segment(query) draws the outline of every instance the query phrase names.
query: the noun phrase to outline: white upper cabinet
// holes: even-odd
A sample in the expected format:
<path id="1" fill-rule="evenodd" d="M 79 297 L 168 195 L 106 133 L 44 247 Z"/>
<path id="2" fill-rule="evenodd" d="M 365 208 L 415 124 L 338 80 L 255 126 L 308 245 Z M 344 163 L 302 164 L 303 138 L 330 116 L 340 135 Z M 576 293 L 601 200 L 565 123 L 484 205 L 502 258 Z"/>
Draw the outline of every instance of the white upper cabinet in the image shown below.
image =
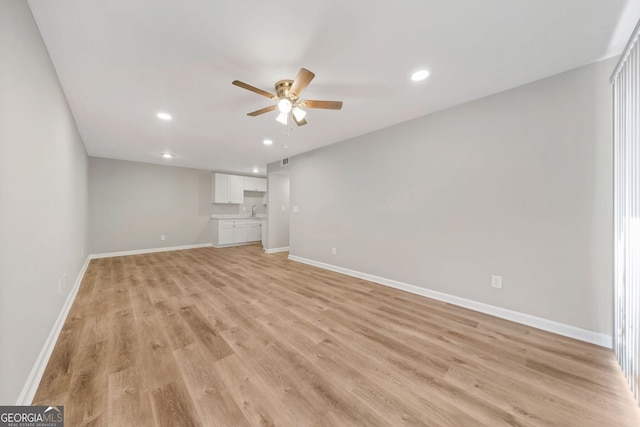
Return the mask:
<path id="1" fill-rule="evenodd" d="M 228 189 L 229 203 L 233 203 L 242 204 L 244 201 L 243 176 L 228 175 Z"/>
<path id="2" fill-rule="evenodd" d="M 267 190 L 267 182 L 266 178 L 250 177 L 243 177 L 243 183 L 245 191 L 249 191 L 266 192 Z"/>
<path id="3" fill-rule="evenodd" d="M 212 203 L 219 203 L 242 204 L 244 201 L 244 185 L 242 176 L 214 173 L 212 176 Z"/>
<path id="4" fill-rule="evenodd" d="M 228 203 L 228 175 L 215 173 L 212 176 L 212 203 Z"/>

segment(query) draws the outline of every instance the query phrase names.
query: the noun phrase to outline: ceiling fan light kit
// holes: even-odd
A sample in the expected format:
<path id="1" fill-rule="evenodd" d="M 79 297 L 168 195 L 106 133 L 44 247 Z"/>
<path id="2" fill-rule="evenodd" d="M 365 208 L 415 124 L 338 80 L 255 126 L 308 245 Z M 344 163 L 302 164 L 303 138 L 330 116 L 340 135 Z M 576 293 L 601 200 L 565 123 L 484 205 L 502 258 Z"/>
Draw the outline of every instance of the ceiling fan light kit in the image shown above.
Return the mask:
<path id="1" fill-rule="evenodd" d="M 306 115 L 306 111 L 303 110 L 299 107 L 295 107 L 292 109 L 292 113 L 296 120 L 299 121 L 303 120 Z"/>
<path id="2" fill-rule="evenodd" d="M 288 121 L 288 114 L 283 112 L 279 112 L 281 113 L 277 116 L 276 121 L 277 121 L 285 125 L 287 125 Z"/>
<path id="3" fill-rule="evenodd" d="M 290 100 L 285 98 L 278 101 L 278 108 L 281 113 L 289 113 L 292 109 L 292 104 Z"/>
<path id="4" fill-rule="evenodd" d="M 304 100 L 300 99 L 302 93 L 306 88 L 315 76 L 311 71 L 301 68 L 295 80 L 281 80 L 275 83 L 275 90 L 276 94 L 272 94 L 263 90 L 237 80 L 233 81 L 232 84 L 271 99 L 275 102 L 273 105 L 246 114 L 253 117 L 278 109 L 279 113 L 276 119 L 279 122 L 287 125 L 290 113 L 297 126 L 301 126 L 307 124 L 305 119 L 306 113 L 301 107 L 310 108 L 340 110 L 342 106 L 342 101 L 330 101 Z"/>

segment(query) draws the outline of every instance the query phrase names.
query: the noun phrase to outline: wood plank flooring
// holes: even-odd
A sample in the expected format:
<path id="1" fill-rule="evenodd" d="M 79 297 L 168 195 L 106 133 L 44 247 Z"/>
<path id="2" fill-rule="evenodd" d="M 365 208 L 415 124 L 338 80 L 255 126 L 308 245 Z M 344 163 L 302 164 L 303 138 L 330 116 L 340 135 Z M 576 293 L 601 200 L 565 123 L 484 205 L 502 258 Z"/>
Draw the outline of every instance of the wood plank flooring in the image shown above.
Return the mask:
<path id="1" fill-rule="evenodd" d="M 65 405 L 67 426 L 443 426 L 640 426 L 640 411 L 610 350 L 552 334 L 390 288 L 290 261 L 283 254 L 264 254 L 258 245 L 221 249 L 207 248 L 92 260 L 37 391 L 34 404 Z"/>

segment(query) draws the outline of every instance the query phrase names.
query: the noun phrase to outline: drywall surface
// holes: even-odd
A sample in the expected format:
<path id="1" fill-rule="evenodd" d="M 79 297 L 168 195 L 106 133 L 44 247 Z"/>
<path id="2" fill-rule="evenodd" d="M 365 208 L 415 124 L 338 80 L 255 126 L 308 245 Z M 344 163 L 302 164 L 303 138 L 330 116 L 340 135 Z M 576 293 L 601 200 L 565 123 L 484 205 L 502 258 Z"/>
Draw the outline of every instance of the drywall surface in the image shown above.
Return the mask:
<path id="1" fill-rule="evenodd" d="M 608 78 L 617 60 L 613 58 L 298 156 L 290 159 L 291 205 L 300 207 L 290 220 L 290 251 L 292 255 L 394 280 L 601 333 L 612 334 L 612 192 L 611 99 Z M 503 288 L 499 290 L 489 286 L 492 273 L 503 277 Z"/>
<path id="2" fill-rule="evenodd" d="M 89 230 L 91 253 L 96 254 L 211 243 L 211 171 L 91 157 L 89 161 L 89 203 L 90 221 Z"/>
<path id="3" fill-rule="evenodd" d="M 47 51 L 26 1 L 1 1 L 0 6 L 0 347 L 0 405 L 14 405 L 24 387 L 87 256 L 87 155 Z"/>

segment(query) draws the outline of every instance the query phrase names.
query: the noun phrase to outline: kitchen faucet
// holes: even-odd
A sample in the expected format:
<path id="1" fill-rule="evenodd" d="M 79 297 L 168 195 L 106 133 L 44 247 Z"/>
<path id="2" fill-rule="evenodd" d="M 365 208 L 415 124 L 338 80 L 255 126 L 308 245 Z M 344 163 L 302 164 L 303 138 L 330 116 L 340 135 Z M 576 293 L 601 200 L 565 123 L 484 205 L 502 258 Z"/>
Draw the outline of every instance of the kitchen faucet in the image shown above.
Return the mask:
<path id="1" fill-rule="evenodd" d="M 255 217 L 256 215 L 256 209 L 257 209 L 255 204 L 253 205 L 252 206 L 252 215 L 250 216 Z"/>

